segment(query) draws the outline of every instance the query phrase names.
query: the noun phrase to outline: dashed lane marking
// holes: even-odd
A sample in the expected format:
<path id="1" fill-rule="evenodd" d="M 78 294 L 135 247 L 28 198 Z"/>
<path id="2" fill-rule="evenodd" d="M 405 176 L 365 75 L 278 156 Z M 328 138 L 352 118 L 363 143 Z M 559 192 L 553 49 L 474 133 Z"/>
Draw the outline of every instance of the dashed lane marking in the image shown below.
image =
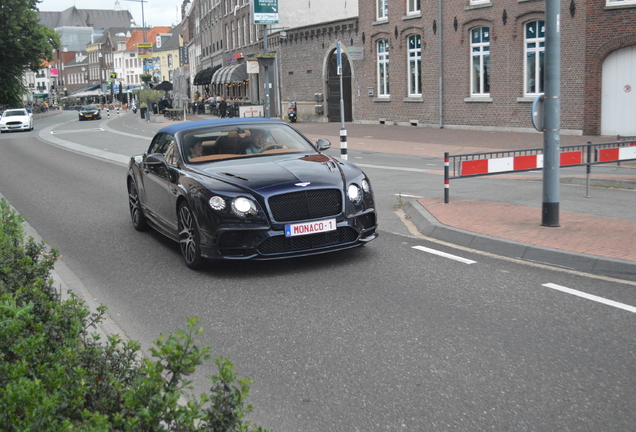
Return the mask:
<path id="1" fill-rule="evenodd" d="M 413 248 L 421 251 L 437 255 L 443 257 L 461 262 L 465 264 L 473 264 L 477 262 L 472 260 L 461 257 L 444 252 L 429 248 L 421 246 L 413 246 Z"/>
<path id="2" fill-rule="evenodd" d="M 632 313 L 636 313 L 636 307 L 635 307 L 621 303 L 583 292 L 569 288 L 555 284 L 551 283 L 545 283 L 547 284 L 542 284 L 542 286 L 573 295 L 607 305 L 617 308 L 625 310 Z"/>

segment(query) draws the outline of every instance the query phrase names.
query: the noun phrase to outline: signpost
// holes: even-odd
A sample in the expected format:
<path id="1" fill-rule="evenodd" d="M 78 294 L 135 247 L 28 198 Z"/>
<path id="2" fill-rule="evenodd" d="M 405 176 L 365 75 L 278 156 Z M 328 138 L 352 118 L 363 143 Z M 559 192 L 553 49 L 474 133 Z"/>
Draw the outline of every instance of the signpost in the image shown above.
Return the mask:
<path id="1" fill-rule="evenodd" d="M 268 24 L 275 24 L 279 22 L 278 11 L 278 0 L 253 0 L 251 3 L 251 8 L 253 24 L 264 24 L 263 52 L 266 56 L 268 53 Z M 265 81 L 265 118 L 271 118 L 270 103 L 269 66 L 264 63 Z"/>
<path id="2" fill-rule="evenodd" d="M 255 0 L 251 1 L 252 9 L 253 24 L 276 24 L 279 22 L 278 9 L 278 0 Z"/>

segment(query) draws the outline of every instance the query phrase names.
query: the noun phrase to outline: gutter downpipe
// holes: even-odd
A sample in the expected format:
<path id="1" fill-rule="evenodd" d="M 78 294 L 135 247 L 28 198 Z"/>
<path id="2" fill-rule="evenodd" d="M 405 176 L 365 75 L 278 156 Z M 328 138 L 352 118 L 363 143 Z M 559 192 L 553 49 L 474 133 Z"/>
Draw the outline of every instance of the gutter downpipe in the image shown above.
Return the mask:
<path id="1" fill-rule="evenodd" d="M 443 42 L 442 38 L 443 34 L 443 28 L 442 24 L 443 14 L 442 5 L 443 0 L 439 0 L 438 6 L 439 12 L 439 18 L 438 16 L 439 24 L 439 129 L 443 128 Z"/>

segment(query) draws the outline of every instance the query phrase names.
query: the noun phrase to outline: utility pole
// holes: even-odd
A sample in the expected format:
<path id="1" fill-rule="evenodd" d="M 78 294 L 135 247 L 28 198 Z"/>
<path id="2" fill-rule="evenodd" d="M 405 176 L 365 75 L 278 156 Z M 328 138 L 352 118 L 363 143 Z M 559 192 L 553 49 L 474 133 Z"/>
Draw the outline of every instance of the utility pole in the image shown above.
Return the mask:
<path id="1" fill-rule="evenodd" d="M 546 0 L 546 31 L 545 54 L 545 80 L 544 113 L 544 152 L 542 222 L 543 227 L 559 227 L 559 199 L 560 177 L 559 173 L 560 161 L 560 10 L 561 0 Z"/>

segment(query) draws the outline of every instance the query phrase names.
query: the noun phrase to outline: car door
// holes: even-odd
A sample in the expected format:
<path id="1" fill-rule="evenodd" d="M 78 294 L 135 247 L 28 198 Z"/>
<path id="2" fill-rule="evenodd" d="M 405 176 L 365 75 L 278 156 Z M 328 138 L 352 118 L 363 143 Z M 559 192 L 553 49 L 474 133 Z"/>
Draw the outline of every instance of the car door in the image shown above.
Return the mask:
<path id="1" fill-rule="evenodd" d="M 164 133 L 156 136 L 155 137 L 144 157 L 142 164 L 142 174 L 144 178 L 145 202 L 145 209 L 147 214 L 163 229 L 171 229 L 170 224 L 167 218 L 168 214 L 167 210 L 170 202 L 169 189 L 171 182 L 172 173 L 167 163 L 157 163 L 149 160 L 149 156 L 158 155 L 165 157 L 166 152 L 172 143 L 174 143 L 174 136 Z"/>

